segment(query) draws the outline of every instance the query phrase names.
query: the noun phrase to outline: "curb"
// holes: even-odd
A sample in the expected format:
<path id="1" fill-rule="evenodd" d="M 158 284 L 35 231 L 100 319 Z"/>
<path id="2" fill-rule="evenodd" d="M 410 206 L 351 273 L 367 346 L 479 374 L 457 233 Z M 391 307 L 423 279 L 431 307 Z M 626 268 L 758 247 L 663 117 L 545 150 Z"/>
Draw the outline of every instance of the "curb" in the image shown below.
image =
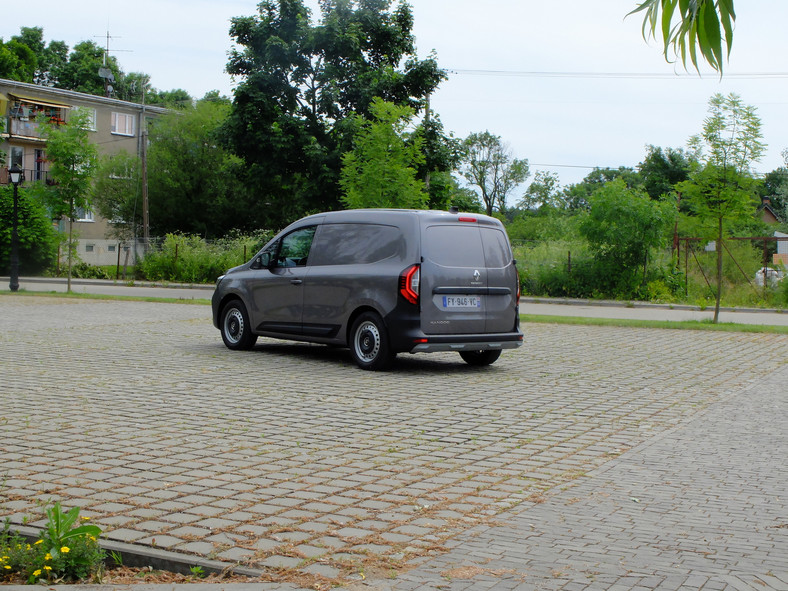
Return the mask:
<path id="1" fill-rule="evenodd" d="M 192 567 L 199 566 L 208 574 L 217 574 L 228 573 L 258 578 L 267 571 L 240 566 L 236 563 L 231 563 L 208 559 L 197 555 L 190 555 L 117 541 L 107 540 L 99 540 L 100 547 L 108 553 L 105 562 L 112 561 L 111 552 L 120 555 L 122 566 L 141 567 L 151 567 L 156 570 L 162 570 L 180 574 L 190 575 Z M 36 528 L 21 526 L 12 526 L 12 531 L 31 541 L 39 539 L 42 530 Z"/>

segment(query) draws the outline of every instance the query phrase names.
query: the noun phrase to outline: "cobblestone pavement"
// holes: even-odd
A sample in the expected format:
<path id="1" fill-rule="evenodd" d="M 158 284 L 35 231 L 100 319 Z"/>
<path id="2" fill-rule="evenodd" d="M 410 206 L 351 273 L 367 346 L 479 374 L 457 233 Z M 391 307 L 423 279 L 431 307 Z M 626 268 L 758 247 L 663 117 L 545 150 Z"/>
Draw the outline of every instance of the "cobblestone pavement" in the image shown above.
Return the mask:
<path id="1" fill-rule="evenodd" d="M 19 297 L 0 296 L 0 456 L 0 515 L 40 524 L 40 502 L 52 499 L 79 506 L 114 539 L 271 569 L 272 576 L 318 585 L 367 577 L 362 586 L 385 588 L 580 588 L 590 585 L 648 588 L 658 577 L 661 585 L 747 588 L 746 580 L 715 582 L 708 573 L 743 572 L 777 588 L 786 569 L 785 436 L 786 335 L 771 335 L 528 324 L 524 348 L 507 352 L 491 368 L 471 368 L 451 354 L 402 356 L 393 372 L 376 374 L 355 369 L 346 351 L 264 339 L 248 354 L 225 350 L 204 306 Z M 747 424 L 747 403 L 772 405 L 771 422 Z M 782 380 L 752 389 L 774 371 Z M 774 440 L 776 452 L 760 455 Z M 394 584 L 377 577 L 398 575 Z M 672 513 L 678 501 L 687 513 Z"/>

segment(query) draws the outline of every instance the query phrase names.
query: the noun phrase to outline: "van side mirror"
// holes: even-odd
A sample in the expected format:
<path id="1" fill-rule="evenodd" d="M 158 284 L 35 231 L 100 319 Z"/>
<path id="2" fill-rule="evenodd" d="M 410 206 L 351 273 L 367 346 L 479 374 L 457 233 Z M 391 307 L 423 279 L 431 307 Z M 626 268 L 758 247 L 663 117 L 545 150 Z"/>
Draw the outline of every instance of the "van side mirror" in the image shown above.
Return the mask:
<path id="1" fill-rule="evenodd" d="M 254 269 L 261 269 L 270 268 L 271 256 L 269 252 L 264 252 L 257 256 L 252 263 L 251 268 Z"/>

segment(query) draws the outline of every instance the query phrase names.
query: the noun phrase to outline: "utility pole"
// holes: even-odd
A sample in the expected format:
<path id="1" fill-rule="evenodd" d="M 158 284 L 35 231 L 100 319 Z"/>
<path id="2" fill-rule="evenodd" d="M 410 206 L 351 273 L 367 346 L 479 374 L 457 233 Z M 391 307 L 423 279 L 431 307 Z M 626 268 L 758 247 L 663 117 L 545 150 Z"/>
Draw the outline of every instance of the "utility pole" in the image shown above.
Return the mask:
<path id="1" fill-rule="evenodd" d="M 140 120 L 141 156 L 142 195 L 142 202 L 144 253 L 147 254 L 149 247 L 149 242 L 150 238 L 149 231 L 149 214 L 148 193 L 147 170 L 147 134 L 148 128 L 145 113 L 145 87 L 143 84 L 142 109 Z"/>

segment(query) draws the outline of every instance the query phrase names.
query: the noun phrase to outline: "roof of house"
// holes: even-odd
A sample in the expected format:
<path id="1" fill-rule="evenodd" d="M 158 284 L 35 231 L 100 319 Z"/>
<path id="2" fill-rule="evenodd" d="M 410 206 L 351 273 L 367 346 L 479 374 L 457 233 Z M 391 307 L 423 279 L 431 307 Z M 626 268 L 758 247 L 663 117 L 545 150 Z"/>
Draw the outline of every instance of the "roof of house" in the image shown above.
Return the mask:
<path id="1" fill-rule="evenodd" d="M 137 103 L 68 90 L 44 86 L 0 78 L 0 94 L 6 93 L 17 98 L 39 101 L 49 101 L 54 107 L 71 106 L 63 103 L 78 102 L 125 108 L 161 114 L 165 113 L 168 109 L 152 105 L 144 105 Z"/>

